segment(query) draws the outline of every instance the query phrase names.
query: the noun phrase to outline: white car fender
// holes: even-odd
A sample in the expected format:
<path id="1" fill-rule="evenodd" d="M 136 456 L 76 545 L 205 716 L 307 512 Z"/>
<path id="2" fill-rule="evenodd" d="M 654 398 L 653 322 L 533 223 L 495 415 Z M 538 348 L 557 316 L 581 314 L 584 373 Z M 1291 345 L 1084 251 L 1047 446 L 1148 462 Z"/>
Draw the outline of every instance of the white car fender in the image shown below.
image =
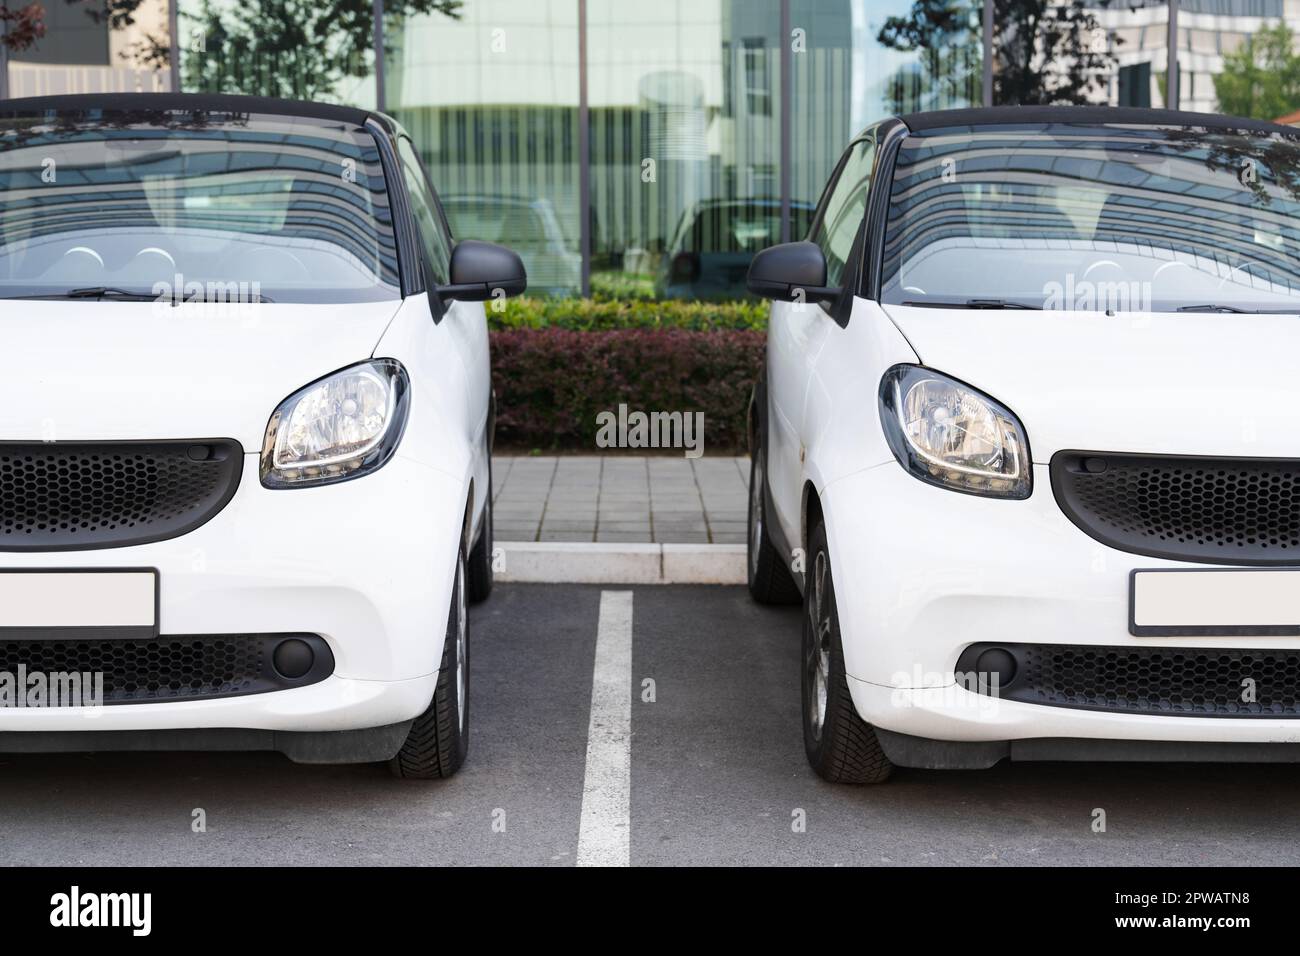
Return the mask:
<path id="1" fill-rule="evenodd" d="M 844 329 L 834 325 L 830 315 L 824 320 L 832 324 L 829 343 L 821 349 L 810 375 L 801 430 L 806 451 L 803 466 L 804 482 L 810 482 L 820 496 L 835 480 L 893 460 L 879 419 L 878 384 L 884 371 L 895 364 L 919 362 L 916 353 L 878 304 L 856 297 L 850 319 Z"/>

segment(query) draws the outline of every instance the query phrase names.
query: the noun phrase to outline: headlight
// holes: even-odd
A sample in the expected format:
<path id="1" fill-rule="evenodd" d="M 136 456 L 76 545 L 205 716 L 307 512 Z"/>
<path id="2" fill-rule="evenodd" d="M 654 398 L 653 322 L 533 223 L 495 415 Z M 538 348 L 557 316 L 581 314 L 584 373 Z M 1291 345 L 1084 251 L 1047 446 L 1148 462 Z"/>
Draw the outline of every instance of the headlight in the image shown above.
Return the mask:
<path id="1" fill-rule="evenodd" d="M 402 365 L 394 360 L 374 360 L 339 371 L 299 390 L 281 403 L 268 422 L 261 457 L 261 482 L 268 488 L 298 487 L 356 478 L 382 466 L 391 457 L 401 437 L 408 411 L 409 379 Z"/>
<path id="2" fill-rule="evenodd" d="M 897 365 L 885 372 L 880 389 L 880 412 L 889 446 L 901 464 L 918 479 L 951 489 L 985 496 L 1022 499 L 1031 495 L 1032 476 L 1027 437 L 1015 415 L 994 399 L 950 377 L 919 366 Z"/>

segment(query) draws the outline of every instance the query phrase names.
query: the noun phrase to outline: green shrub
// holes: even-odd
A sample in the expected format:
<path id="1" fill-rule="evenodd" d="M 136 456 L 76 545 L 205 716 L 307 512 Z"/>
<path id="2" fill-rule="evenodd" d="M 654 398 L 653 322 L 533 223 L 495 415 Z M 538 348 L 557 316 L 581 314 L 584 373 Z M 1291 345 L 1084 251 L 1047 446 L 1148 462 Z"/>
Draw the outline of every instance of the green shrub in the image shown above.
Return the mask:
<path id="1" fill-rule="evenodd" d="M 766 330 L 769 304 L 761 301 L 705 302 L 682 300 L 548 298 L 521 297 L 505 301 L 503 312 L 487 309 L 489 328 L 494 331 L 553 328 L 577 331 L 593 331 L 627 329 L 741 330 Z"/>

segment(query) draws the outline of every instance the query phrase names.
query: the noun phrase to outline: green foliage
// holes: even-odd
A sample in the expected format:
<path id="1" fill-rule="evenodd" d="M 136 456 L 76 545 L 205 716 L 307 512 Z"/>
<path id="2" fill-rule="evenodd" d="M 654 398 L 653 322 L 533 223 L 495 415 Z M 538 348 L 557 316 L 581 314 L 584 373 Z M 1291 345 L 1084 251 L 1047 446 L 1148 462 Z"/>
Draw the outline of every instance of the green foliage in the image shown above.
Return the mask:
<path id="1" fill-rule="evenodd" d="M 655 279 L 653 275 L 630 274 L 615 272 L 594 271 L 591 275 L 591 290 L 594 298 L 603 299 L 651 299 L 655 297 Z"/>
<path id="2" fill-rule="evenodd" d="M 245 0 L 234 6 L 203 0 L 196 13 L 184 15 L 181 30 L 184 69 L 183 88 L 207 92 L 248 93 L 303 99 L 329 100 L 343 79 L 367 77 L 373 69 L 373 5 L 370 0 Z M 458 18 L 462 0 L 387 0 L 385 12 L 394 17 L 435 12 Z M 195 30 L 202 37 L 203 51 L 193 51 L 190 44 Z M 112 0 L 129 3 L 140 0 Z"/>
<path id="3" fill-rule="evenodd" d="M 701 302 L 687 300 L 599 299 L 521 297 L 506 301 L 502 313 L 488 307 L 489 328 L 493 330 L 554 328 L 581 331 L 632 329 L 738 330 L 766 330 L 769 304 L 761 301 Z"/>
<path id="4" fill-rule="evenodd" d="M 1256 119 L 1274 120 L 1300 109 L 1300 56 L 1295 51 L 1295 35 L 1285 22 L 1279 21 L 1275 26 L 1265 28 L 1248 37 L 1236 51 L 1225 55 L 1223 72 L 1214 77 L 1219 112 Z"/>

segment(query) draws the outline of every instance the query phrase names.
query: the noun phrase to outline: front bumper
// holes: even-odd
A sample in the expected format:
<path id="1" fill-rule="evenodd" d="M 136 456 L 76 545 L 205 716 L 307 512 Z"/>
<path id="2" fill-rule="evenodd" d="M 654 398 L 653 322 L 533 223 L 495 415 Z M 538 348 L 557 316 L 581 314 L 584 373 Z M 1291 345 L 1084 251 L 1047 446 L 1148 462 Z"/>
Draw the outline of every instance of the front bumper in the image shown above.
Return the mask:
<path id="1" fill-rule="evenodd" d="M 1129 574 L 1135 568 L 1211 567 L 1133 555 L 1104 546 L 1081 531 L 1060 510 L 1052 494 L 1047 466 L 1036 466 L 1034 493 L 1025 501 L 996 500 L 952 492 L 919 482 L 892 461 L 830 483 L 821 498 L 835 574 L 837 603 L 850 690 L 859 715 L 878 727 L 915 737 L 949 741 L 996 741 L 1069 738 L 1146 741 L 1300 743 L 1300 719 L 1259 717 L 1247 719 L 1102 712 L 995 699 L 958 686 L 955 673 L 962 649 L 979 642 L 1210 648 L 1244 644 L 1263 650 L 1300 648 L 1300 636 L 1136 638 L 1129 633 Z"/>
<path id="2" fill-rule="evenodd" d="M 322 636 L 336 660 L 332 677 L 306 687 L 206 700 L 166 700 L 88 708 L 0 708 L 0 732 L 230 728 L 315 732 L 351 730 L 399 723 L 422 713 L 432 697 L 445 630 L 465 506 L 465 488 L 449 475 L 398 454 L 377 472 L 355 480 L 314 488 L 273 491 L 260 486 L 257 454 L 247 454 L 239 489 L 229 504 L 208 523 L 181 537 L 134 547 L 78 552 L 0 553 L 0 567 L 22 569 L 153 567 L 160 575 L 159 619 L 162 636 L 306 632 Z"/>

